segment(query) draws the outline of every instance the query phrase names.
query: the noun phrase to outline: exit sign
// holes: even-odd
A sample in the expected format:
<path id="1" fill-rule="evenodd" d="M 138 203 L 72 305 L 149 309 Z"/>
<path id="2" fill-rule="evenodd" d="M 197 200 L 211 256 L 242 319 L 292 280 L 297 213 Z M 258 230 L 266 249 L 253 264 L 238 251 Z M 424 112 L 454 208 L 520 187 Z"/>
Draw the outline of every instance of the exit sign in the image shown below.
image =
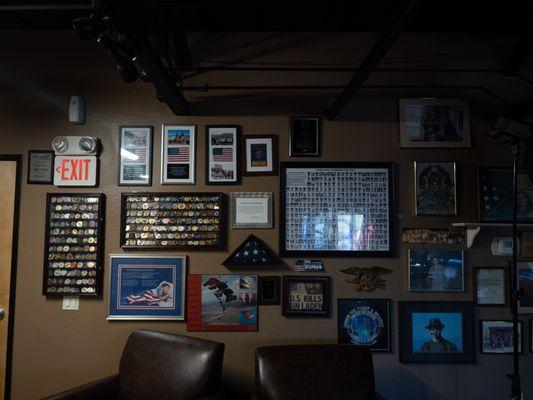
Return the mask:
<path id="1" fill-rule="evenodd" d="M 59 186 L 96 186 L 97 178 L 97 169 L 98 165 L 96 156 L 55 156 L 54 175 L 54 185 Z"/>

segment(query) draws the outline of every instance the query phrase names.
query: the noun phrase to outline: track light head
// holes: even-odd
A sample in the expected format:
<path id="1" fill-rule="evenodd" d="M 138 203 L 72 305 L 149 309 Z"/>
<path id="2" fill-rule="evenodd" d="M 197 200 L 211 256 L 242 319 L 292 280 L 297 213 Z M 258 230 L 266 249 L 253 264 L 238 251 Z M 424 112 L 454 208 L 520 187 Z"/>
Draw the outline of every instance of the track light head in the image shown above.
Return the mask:
<path id="1" fill-rule="evenodd" d="M 80 37 L 83 42 L 89 42 L 95 39 L 104 33 L 108 29 L 107 18 L 103 18 L 96 15 L 97 14 L 93 14 L 89 17 L 81 17 L 73 20 L 72 22 L 73 28 Z"/>
<path id="2" fill-rule="evenodd" d="M 129 83 L 134 82 L 139 76 L 138 72 L 133 62 L 135 60 L 135 56 L 131 50 L 123 44 L 115 42 L 108 36 L 103 35 L 98 38 L 97 42 L 106 48 L 110 57 L 112 58 L 121 77 L 124 82 Z"/>

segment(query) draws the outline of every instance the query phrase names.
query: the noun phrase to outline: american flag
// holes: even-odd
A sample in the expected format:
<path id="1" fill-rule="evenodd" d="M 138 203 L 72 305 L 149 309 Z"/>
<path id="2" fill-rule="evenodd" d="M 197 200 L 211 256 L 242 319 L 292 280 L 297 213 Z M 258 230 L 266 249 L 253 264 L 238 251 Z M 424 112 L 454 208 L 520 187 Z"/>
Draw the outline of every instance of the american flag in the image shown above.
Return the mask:
<path id="1" fill-rule="evenodd" d="M 485 175 L 486 176 L 482 176 L 480 184 L 480 202 L 482 209 L 482 215 L 489 217 L 493 213 L 497 211 L 508 199 L 510 194 L 505 189 L 501 187 L 493 181 L 490 177 Z"/>
<path id="2" fill-rule="evenodd" d="M 232 162 L 233 160 L 233 150 L 230 146 L 229 148 L 214 148 L 213 151 L 213 161 L 218 162 Z"/>
<path id="3" fill-rule="evenodd" d="M 147 291 L 140 295 L 131 295 L 126 298 L 129 304 L 140 303 L 145 303 L 148 305 L 156 305 L 162 301 L 166 301 L 169 297 L 168 295 L 162 296 L 154 295 L 151 291 Z"/>
<path id="4" fill-rule="evenodd" d="M 189 162 L 189 147 L 179 147 L 175 148 L 168 148 L 168 155 L 167 160 L 169 163 L 184 162 Z"/>
<path id="5" fill-rule="evenodd" d="M 146 148 L 127 148 L 126 151 L 132 154 L 128 156 L 130 157 L 124 157 L 123 162 L 126 163 L 145 163 L 146 161 L 146 155 L 147 153 Z M 135 156 L 130 156 L 133 155 Z M 133 157 L 136 156 L 138 157 Z"/>

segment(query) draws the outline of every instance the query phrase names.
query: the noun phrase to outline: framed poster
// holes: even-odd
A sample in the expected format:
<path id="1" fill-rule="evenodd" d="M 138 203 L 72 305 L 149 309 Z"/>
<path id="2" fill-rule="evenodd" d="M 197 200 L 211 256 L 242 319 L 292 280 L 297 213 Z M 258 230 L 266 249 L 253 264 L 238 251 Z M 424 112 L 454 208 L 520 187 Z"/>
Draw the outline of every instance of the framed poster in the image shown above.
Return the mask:
<path id="1" fill-rule="evenodd" d="M 231 229 L 266 229 L 273 228 L 273 192 L 232 192 L 230 195 L 230 203 L 232 219 L 231 218 Z"/>
<path id="2" fill-rule="evenodd" d="M 472 302 L 422 301 L 399 301 L 400 363 L 475 363 L 474 332 L 474 307 Z"/>
<path id="3" fill-rule="evenodd" d="M 243 158 L 242 163 L 244 167 L 243 172 L 243 176 L 264 176 L 277 175 L 279 174 L 278 167 L 279 162 L 278 137 L 275 135 L 245 135 L 243 138 Z"/>
<path id="4" fill-rule="evenodd" d="M 196 170 L 195 172 L 196 138 L 196 125 L 162 125 L 161 184 L 195 184 Z"/>
<path id="5" fill-rule="evenodd" d="M 280 190 L 280 254 L 284 256 L 339 257 L 389 257 L 393 255 L 394 245 L 392 239 L 394 194 L 393 190 L 394 174 L 394 163 L 312 162 L 294 163 L 296 162 L 281 163 Z"/>
<path id="6" fill-rule="evenodd" d="M 188 275 L 188 296 L 187 327 L 188 331 L 231 331 L 254 332 L 258 331 L 258 310 L 257 301 L 258 279 L 257 275 Z"/>
<path id="7" fill-rule="evenodd" d="M 473 286 L 474 302 L 476 306 L 503 306 L 507 305 L 507 276 L 508 272 L 505 267 L 473 267 Z"/>
<path id="8" fill-rule="evenodd" d="M 283 297 L 282 312 L 282 316 L 319 317 L 330 317 L 330 278 L 326 276 L 315 277 L 305 276 L 287 276 L 283 276 L 282 299 Z"/>
<path id="9" fill-rule="evenodd" d="M 399 99 L 399 120 L 400 148 L 471 148 L 469 104 L 467 99 L 431 99 Z"/>
<path id="10" fill-rule="evenodd" d="M 435 244 L 458 245 L 465 245 L 465 229 L 449 229 L 427 228 L 402 228 L 402 243 L 413 244 Z"/>
<path id="11" fill-rule="evenodd" d="M 338 298 L 338 338 L 339 344 L 347 344 L 369 348 L 374 351 L 380 351 L 387 352 L 392 350 L 391 337 L 390 307 L 391 303 L 389 299 L 346 299 Z"/>
<path id="12" fill-rule="evenodd" d="M 259 276 L 259 305 L 281 305 L 281 278 L 278 276 Z"/>
<path id="13" fill-rule="evenodd" d="M 110 254 L 110 278 L 109 289 L 108 320 L 184 320 L 185 310 L 185 290 L 187 262 L 186 256 L 166 256 Z"/>
<path id="14" fill-rule="evenodd" d="M 525 261 L 517 263 L 517 280 L 518 278 L 517 287 L 521 290 L 521 294 L 520 299 L 518 305 L 518 309 L 519 313 L 526 314 L 533 313 L 533 260 L 531 261 Z"/>
<path id="15" fill-rule="evenodd" d="M 420 292 L 427 291 L 431 292 L 454 291 L 464 291 L 464 258 L 463 251 L 445 250 L 441 250 L 409 249 L 408 254 L 409 262 L 408 266 L 409 276 L 409 291 L 414 292 Z"/>
<path id="16" fill-rule="evenodd" d="M 320 149 L 321 143 L 321 118 L 312 116 L 308 117 L 303 116 L 301 117 L 291 117 L 290 120 L 289 145 L 289 157 L 320 157 L 321 153 Z"/>
<path id="17" fill-rule="evenodd" d="M 152 182 L 153 127 L 149 126 L 121 126 L 119 129 L 119 147 L 118 186 L 151 186 Z"/>
<path id="18" fill-rule="evenodd" d="M 54 151 L 40 150 L 28 150 L 28 160 L 27 183 L 30 184 L 53 184 L 53 180 L 54 176 L 53 172 L 54 164 Z"/>
<path id="19" fill-rule="evenodd" d="M 485 354 L 511 354 L 514 352 L 513 329 L 513 322 L 510 320 L 480 320 L 480 353 Z M 523 326 L 522 322 L 519 321 L 518 329 L 519 337 L 519 353 L 524 354 L 522 337 L 524 337 Z"/>
<path id="20" fill-rule="evenodd" d="M 240 159 L 240 127 L 235 125 L 230 125 L 226 126 L 206 126 L 206 185 L 233 185 L 241 183 Z"/>
<path id="21" fill-rule="evenodd" d="M 415 215 L 439 215 L 446 216 L 457 215 L 456 176 L 456 166 L 455 162 L 414 162 L 415 178 L 415 196 L 416 200 L 415 207 Z"/>

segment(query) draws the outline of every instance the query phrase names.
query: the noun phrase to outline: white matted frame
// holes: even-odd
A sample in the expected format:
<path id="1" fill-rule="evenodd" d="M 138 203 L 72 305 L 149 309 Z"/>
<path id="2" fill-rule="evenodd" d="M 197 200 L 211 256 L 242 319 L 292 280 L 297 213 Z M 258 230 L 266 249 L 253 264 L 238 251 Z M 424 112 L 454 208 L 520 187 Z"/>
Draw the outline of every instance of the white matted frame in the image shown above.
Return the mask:
<path id="1" fill-rule="evenodd" d="M 243 176 L 261 176 L 278 175 L 279 173 L 278 162 L 278 137 L 275 135 L 244 135 L 243 138 L 242 152 Z"/>
<path id="2" fill-rule="evenodd" d="M 230 201 L 231 211 L 231 228 L 236 229 L 266 229 L 273 228 L 273 192 L 232 192 Z"/>
<path id="3" fill-rule="evenodd" d="M 151 186 L 152 182 L 152 163 L 153 145 L 153 126 L 120 126 L 119 137 L 119 147 L 118 186 Z"/>
<path id="4" fill-rule="evenodd" d="M 196 170 L 195 171 L 196 161 L 196 125 L 166 125 L 162 125 L 161 158 L 161 184 L 195 184 Z"/>
<path id="5" fill-rule="evenodd" d="M 420 162 L 414 161 L 415 189 L 415 215 L 420 216 L 452 216 L 457 215 L 457 182 L 456 178 L 457 172 L 457 167 L 455 162 Z"/>

